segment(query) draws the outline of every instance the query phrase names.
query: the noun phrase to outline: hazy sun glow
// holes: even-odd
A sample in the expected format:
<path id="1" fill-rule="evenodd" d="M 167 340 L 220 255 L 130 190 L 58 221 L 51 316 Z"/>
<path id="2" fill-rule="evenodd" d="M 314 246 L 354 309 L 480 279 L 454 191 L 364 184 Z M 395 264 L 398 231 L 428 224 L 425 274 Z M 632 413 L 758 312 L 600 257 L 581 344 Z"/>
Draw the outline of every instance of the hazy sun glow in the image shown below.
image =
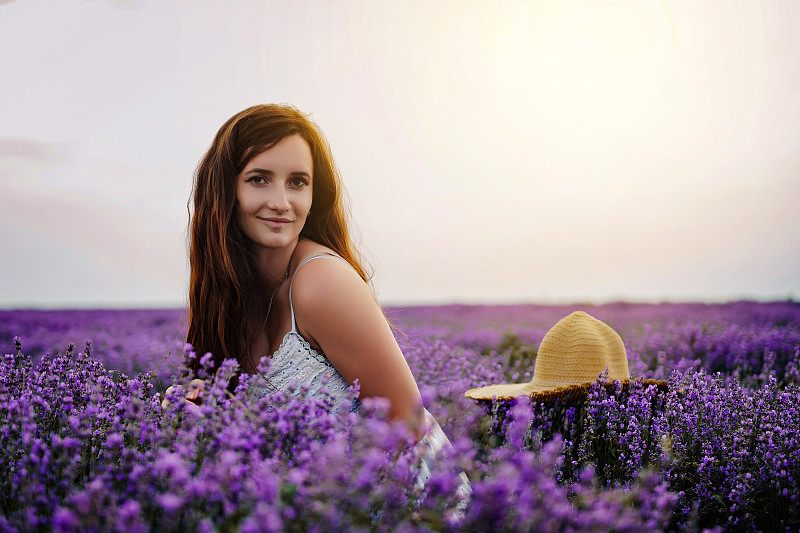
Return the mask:
<path id="1" fill-rule="evenodd" d="M 544 71 L 538 74 L 549 79 L 541 98 L 544 111 L 559 117 L 565 125 L 591 129 L 598 127 L 618 127 L 629 123 L 647 110 L 648 101 L 663 87 L 674 65 L 675 54 L 666 14 L 658 3 L 620 2 L 609 5 L 588 1 L 574 4 L 559 4 L 547 21 L 550 31 L 544 32 Z"/>

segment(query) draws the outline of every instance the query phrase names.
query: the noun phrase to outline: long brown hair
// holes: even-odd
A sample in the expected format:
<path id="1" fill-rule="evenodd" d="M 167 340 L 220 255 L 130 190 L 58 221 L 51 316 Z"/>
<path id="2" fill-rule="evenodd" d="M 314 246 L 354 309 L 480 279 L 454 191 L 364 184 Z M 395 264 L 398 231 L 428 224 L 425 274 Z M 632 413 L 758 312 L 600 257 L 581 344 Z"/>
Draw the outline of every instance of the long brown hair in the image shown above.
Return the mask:
<path id="1" fill-rule="evenodd" d="M 236 178 L 252 157 L 272 147 L 286 137 L 298 134 L 310 145 L 313 163 L 313 184 L 312 209 L 300 235 L 330 248 L 350 263 L 366 283 L 371 279 L 349 233 L 349 211 L 340 178 L 327 141 L 320 130 L 308 117 L 292 106 L 271 104 L 250 107 L 231 117 L 218 131 L 211 146 L 196 169 L 193 193 L 194 210 L 189 223 L 189 248 L 190 270 L 188 327 L 187 339 L 199 356 L 211 351 L 217 369 L 225 358 L 236 358 L 241 365 L 250 354 L 249 336 L 253 330 L 253 317 L 250 311 L 264 302 L 257 284 L 249 239 L 243 234 L 235 221 L 234 213 L 237 201 Z M 198 365 L 196 360 L 193 371 L 197 372 Z"/>

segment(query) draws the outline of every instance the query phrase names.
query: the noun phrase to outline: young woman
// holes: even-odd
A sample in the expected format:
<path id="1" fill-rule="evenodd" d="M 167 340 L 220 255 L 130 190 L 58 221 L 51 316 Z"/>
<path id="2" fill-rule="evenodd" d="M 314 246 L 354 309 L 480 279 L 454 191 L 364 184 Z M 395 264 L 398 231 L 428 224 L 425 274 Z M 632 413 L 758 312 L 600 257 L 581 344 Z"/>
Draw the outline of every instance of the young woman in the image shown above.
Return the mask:
<path id="1" fill-rule="evenodd" d="M 235 115 L 222 126 L 196 172 L 193 213 L 190 226 L 190 279 L 188 340 L 198 354 L 212 352 L 217 368 L 224 358 L 235 358 L 244 372 L 255 373 L 262 356 L 272 360 L 261 391 L 284 390 L 293 381 L 309 386 L 309 394 L 316 394 L 324 385 L 336 398 L 334 409 L 358 410 L 358 400 L 349 405 L 348 386 L 358 380 L 361 397 L 385 397 L 391 402 L 390 418 L 405 421 L 419 437 L 441 429 L 423 408 L 417 385 L 368 282 L 369 277 L 352 242 L 341 182 L 326 140 L 316 125 L 295 108 L 283 105 L 255 105 Z"/>

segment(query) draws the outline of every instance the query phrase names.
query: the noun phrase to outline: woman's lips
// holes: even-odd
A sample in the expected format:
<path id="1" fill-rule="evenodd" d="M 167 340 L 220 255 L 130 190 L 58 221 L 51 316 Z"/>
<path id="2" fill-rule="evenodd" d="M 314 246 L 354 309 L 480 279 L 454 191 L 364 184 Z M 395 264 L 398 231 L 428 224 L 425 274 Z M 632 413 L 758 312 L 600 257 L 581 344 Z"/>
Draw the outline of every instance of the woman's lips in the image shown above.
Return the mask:
<path id="1" fill-rule="evenodd" d="M 271 227 L 278 229 L 283 227 L 289 223 L 291 223 L 291 220 L 285 218 L 275 217 L 263 218 L 257 217 Z"/>

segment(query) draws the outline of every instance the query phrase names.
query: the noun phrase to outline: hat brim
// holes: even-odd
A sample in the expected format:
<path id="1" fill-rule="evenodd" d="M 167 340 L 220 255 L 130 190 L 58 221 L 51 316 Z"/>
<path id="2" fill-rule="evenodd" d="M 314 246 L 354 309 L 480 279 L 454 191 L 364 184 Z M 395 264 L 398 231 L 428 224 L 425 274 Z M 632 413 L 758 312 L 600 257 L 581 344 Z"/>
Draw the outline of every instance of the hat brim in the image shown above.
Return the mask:
<path id="1" fill-rule="evenodd" d="M 595 382 L 588 382 L 581 384 L 565 385 L 553 387 L 537 386 L 531 382 L 519 384 L 498 384 L 475 388 L 471 389 L 464 393 L 466 397 L 476 400 L 487 401 L 512 399 L 522 396 L 527 396 L 538 402 L 547 402 L 559 398 L 563 399 L 574 396 L 584 396 Z M 637 378 L 633 379 L 613 380 L 604 384 L 608 390 L 615 386 L 614 381 L 621 381 L 624 391 L 626 391 L 631 381 L 641 381 L 643 386 L 655 385 L 661 391 L 667 391 L 667 381 Z"/>
<path id="2" fill-rule="evenodd" d="M 540 392 L 532 383 L 505 384 L 496 384 L 470 389 L 464 393 L 466 397 L 478 400 L 507 399 L 529 395 L 536 392 Z"/>
<path id="3" fill-rule="evenodd" d="M 494 398 L 503 399 L 509 399 L 521 396 L 529 396 L 533 397 L 538 394 L 550 392 L 573 386 L 580 386 L 592 384 L 588 382 L 584 384 L 571 384 L 555 383 L 551 381 L 538 380 L 535 376 L 532 381 L 526 383 L 508 384 L 496 384 L 470 389 L 465 394 L 467 397 L 478 400 L 490 400 Z"/>

